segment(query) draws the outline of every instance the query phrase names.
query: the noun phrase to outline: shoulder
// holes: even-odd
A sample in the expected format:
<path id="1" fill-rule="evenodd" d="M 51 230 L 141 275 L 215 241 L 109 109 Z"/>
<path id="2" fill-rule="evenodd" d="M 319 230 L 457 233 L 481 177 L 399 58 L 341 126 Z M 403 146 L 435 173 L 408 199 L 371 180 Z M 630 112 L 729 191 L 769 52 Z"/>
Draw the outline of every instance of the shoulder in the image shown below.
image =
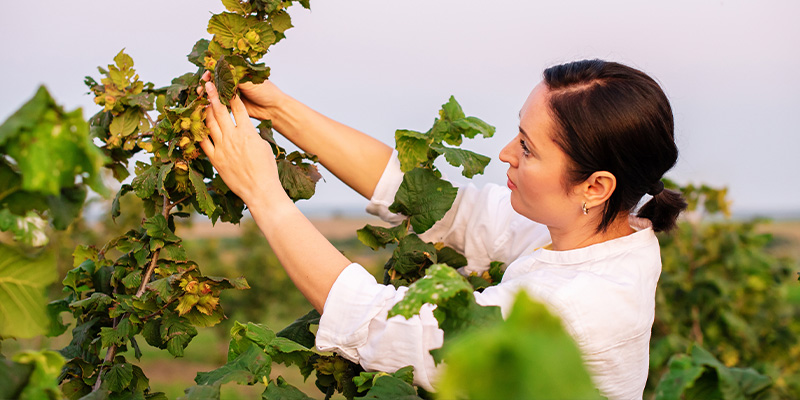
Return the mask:
<path id="1" fill-rule="evenodd" d="M 656 285 L 661 271 L 660 253 L 657 239 L 649 228 L 628 236 L 598 245 L 566 252 L 537 251 L 529 262 L 530 270 L 521 277 L 521 286 L 546 303 L 560 316 L 574 337 L 586 352 L 599 352 L 650 332 L 654 318 Z"/>

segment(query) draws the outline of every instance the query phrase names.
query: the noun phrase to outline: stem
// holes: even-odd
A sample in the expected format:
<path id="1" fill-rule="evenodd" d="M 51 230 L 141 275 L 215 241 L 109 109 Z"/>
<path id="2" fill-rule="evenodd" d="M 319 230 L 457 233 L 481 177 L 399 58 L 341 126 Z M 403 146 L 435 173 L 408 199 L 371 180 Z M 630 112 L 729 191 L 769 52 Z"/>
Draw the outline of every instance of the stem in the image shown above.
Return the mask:
<path id="1" fill-rule="evenodd" d="M 159 258 L 160 249 L 153 252 L 152 257 L 141 283 L 135 295 L 138 299 L 143 294 Z M 101 375 L 102 375 L 105 364 L 111 362 L 116 354 L 117 346 L 115 345 L 110 346 L 104 359 L 103 365 L 101 365 L 96 382 L 93 388 L 93 391 L 97 391 L 100 387 L 102 383 Z M 171 209 L 178 203 L 189 197 L 182 199 L 175 203 L 170 203 L 170 202 L 166 194 L 163 195 L 162 215 L 167 218 Z M 118 318 L 114 318 L 112 325 L 112 329 L 116 329 L 118 322 Z"/>
<path id="2" fill-rule="evenodd" d="M 692 322 L 692 335 L 697 343 L 701 346 L 703 345 L 703 334 L 700 323 L 699 308 L 696 306 L 692 306 L 691 310 Z"/>
<path id="3" fill-rule="evenodd" d="M 147 284 L 148 284 L 157 263 L 160 253 L 160 249 L 156 249 L 153 253 L 150 263 L 142 279 L 142 281 L 135 295 L 137 298 L 141 297 L 145 290 Z M 165 193 L 162 197 L 163 199 L 162 214 L 165 218 L 165 219 L 169 217 L 169 212 L 174 205 L 169 200 Z"/>
<path id="4" fill-rule="evenodd" d="M 144 112 L 144 114 L 148 120 L 150 122 L 151 126 L 155 127 L 156 123 L 155 122 L 150 115 L 146 112 Z"/>

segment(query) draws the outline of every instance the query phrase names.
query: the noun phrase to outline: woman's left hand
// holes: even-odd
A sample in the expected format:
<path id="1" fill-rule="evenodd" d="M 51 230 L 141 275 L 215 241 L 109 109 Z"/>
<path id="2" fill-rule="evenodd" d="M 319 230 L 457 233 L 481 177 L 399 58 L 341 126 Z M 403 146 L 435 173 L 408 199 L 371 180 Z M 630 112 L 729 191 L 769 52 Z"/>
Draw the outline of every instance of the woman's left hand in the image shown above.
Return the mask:
<path id="1" fill-rule="evenodd" d="M 280 184 L 274 156 L 269 144 L 260 137 L 252 123 L 243 103 L 237 95 L 230 102 L 234 120 L 232 120 L 227 107 L 220 102 L 216 88 L 211 82 L 206 82 L 205 87 L 211 106 L 206 118 L 206 124 L 210 132 L 209 136 L 211 140 L 206 139 L 199 144 L 228 187 L 241 198 L 250 208 L 255 202 L 270 201 L 271 196 L 286 196 Z"/>

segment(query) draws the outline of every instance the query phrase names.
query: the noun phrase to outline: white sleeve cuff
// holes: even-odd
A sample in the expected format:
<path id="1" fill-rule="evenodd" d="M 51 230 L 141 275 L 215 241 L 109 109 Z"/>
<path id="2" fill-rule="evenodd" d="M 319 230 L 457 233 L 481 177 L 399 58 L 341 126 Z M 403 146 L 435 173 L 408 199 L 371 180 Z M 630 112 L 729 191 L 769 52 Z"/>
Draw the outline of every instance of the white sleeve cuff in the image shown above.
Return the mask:
<path id="1" fill-rule="evenodd" d="M 401 170 L 397 152 L 398 151 L 394 150 L 390 159 L 386 166 L 382 175 L 374 190 L 373 195 L 366 209 L 368 213 L 378 216 L 383 220 L 390 223 L 398 224 L 406 218 L 403 215 L 390 212 L 388 209 L 394 201 L 395 195 L 403 179 L 404 175 Z"/>
<path id="2" fill-rule="evenodd" d="M 340 273 L 330 291 L 325 303 L 316 337 L 316 346 L 321 351 L 331 351 L 335 350 L 352 361 L 358 363 L 359 359 L 356 348 L 364 345 L 367 340 L 369 324 L 372 319 L 389 302 L 395 299 L 395 289 L 391 286 L 378 285 L 374 277 L 359 264 L 352 263 Z"/>
<path id="3" fill-rule="evenodd" d="M 432 383 L 436 377 L 438 370 L 430 353 L 430 349 L 439 348 L 443 345 L 443 334 L 433 313 L 434 305 L 424 304 L 419 314 L 407 320 L 400 315 L 387 319 L 387 313 L 397 301 L 401 300 L 407 291 L 406 287 L 395 289 L 392 285 L 379 285 L 373 276 L 355 262 L 343 270 L 332 287 L 325 304 L 316 336 L 316 348 L 324 352 L 334 351 L 348 360 L 361 364 L 367 371 L 382 371 L 393 372 L 402 367 L 409 365 L 414 366 L 414 383 L 430 391 L 434 390 Z"/>

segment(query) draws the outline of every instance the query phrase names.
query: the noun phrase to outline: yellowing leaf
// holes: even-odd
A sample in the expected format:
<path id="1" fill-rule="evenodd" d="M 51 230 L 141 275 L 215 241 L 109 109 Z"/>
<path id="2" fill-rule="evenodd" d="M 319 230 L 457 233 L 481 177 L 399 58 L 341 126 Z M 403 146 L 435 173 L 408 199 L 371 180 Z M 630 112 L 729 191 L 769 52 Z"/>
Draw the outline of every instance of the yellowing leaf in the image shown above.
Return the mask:
<path id="1" fill-rule="evenodd" d="M 240 0 L 221 0 L 226 9 L 237 14 L 246 15 L 250 14 L 252 9 L 250 4 L 248 2 L 244 2 Z"/>
<path id="2" fill-rule="evenodd" d="M 179 303 L 176 308 L 176 311 L 178 311 L 179 315 L 183 315 L 187 313 L 198 303 L 199 299 L 199 295 L 191 294 L 187 293 L 181 297 Z"/>
<path id="3" fill-rule="evenodd" d="M 0 243 L 0 336 L 7 337 L 27 338 L 46 333 L 48 325 L 48 318 L 46 313 L 47 299 L 43 290 L 57 278 L 56 268 L 52 254 L 48 252 L 36 258 L 31 258 L 8 246 Z"/>

